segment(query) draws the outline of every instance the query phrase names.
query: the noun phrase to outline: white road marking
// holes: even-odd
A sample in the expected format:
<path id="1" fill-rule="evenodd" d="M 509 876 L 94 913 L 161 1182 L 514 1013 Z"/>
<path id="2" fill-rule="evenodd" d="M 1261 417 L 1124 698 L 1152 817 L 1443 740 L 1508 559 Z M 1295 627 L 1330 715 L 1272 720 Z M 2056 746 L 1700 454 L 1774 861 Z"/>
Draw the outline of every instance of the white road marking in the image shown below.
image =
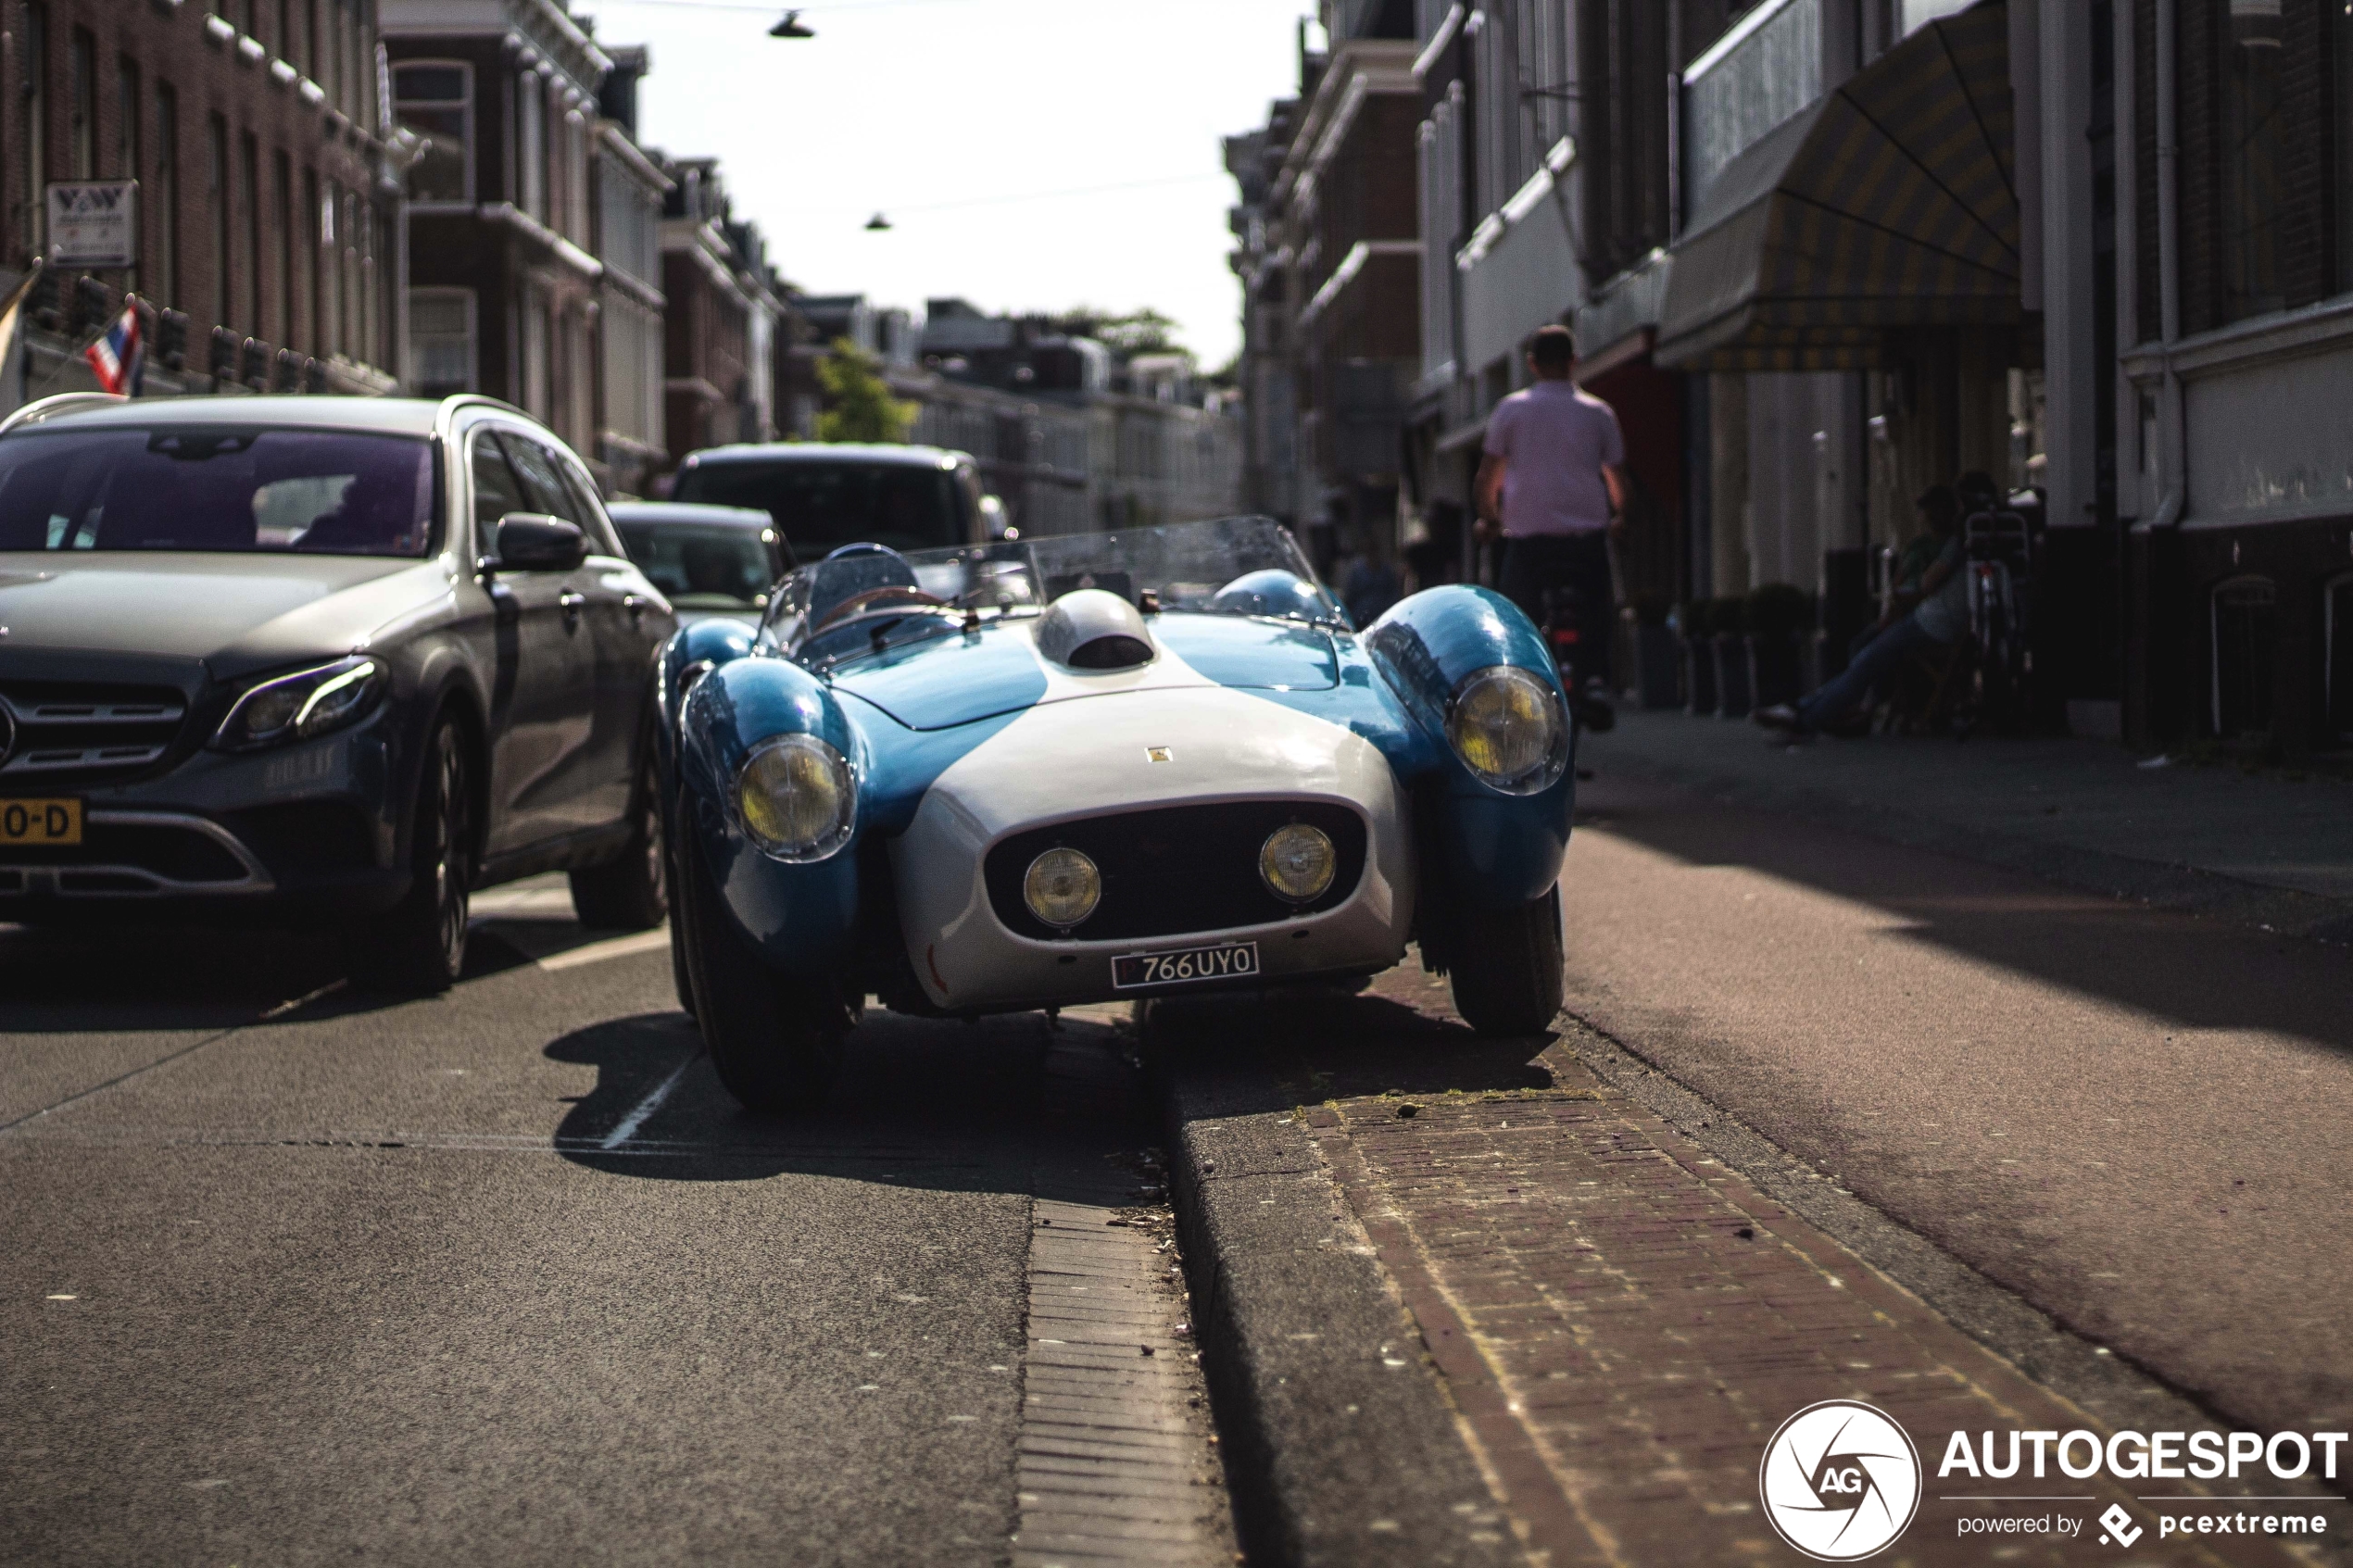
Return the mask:
<path id="1" fill-rule="evenodd" d="M 598 1147 L 605 1150 L 614 1150 L 630 1142 L 636 1133 L 664 1102 L 699 1055 L 696 1054 L 683 1061 L 633 1110 L 607 1136 Z"/>
<path id="2" fill-rule="evenodd" d="M 666 927 L 589 944 L 537 960 L 537 965 L 544 971 L 556 972 L 668 947 L 670 939 Z"/>

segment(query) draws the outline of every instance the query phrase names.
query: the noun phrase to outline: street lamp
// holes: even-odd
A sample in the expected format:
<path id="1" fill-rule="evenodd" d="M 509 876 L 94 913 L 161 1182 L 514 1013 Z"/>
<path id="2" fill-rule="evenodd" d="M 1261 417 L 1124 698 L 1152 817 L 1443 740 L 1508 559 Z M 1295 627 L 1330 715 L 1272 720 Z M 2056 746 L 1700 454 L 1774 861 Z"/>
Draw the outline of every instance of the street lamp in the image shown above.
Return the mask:
<path id="1" fill-rule="evenodd" d="M 768 34 L 771 38 L 790 39 L 804 39 L 815 37 L 813 31 L 799 21 L 800 10 L 794 9 L 786 11 L 782 19 L 769 30 Z"/>
<path id="2" fill-rule="evenodd" d="M 886 232 L 891 230 L 893 226 L 883 213 L 877 212 L 862 226 L 869 232 Z"/>

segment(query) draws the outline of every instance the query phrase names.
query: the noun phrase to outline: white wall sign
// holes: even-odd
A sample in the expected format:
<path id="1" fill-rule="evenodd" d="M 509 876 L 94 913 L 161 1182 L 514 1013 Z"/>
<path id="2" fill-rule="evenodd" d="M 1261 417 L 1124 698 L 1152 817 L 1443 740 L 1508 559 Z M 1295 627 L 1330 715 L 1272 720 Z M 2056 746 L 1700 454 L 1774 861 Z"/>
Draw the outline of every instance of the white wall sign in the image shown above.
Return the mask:
<path id="1" fill-rule="evenodd" d="M 47 262 L 53 267 L 130 268 L 137 264 L 137 183 L 136 180 L 91 182 L 55 182 L 47 186 Z"/>

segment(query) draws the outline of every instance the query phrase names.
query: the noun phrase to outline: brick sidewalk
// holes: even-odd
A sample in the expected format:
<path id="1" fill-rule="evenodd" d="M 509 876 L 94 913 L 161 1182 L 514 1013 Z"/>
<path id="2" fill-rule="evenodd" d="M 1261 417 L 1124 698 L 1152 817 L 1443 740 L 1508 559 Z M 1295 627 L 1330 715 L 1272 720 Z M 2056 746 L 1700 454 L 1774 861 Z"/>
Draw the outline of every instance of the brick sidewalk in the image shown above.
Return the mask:
<path id="1" fill-rule="evenodd" d="M 1911 1435 L 1926 1467 L 1920 1512 L 1886 1560 L 1898 1562 L 2291 1562 L 2264 1538 L 2159 1543 L 2158 1511 L 2113 1482 L 1936 1480 L 1950 1432 L 2104 1429 L 1955 1330 L 1931 1311 L 1553 1047 L 1536 1060 L 1552 1085 L 1471 1093 L 1355 1095 L 1325 1101 L 1304 1112 L 1326 1161 L 1413 1313 L 1489 1480 L 1516 1520 L 1533 1560 L 1549 1564 L 1798 1562 L 1771 1531 L 1757 1499 L 1758 1466 L 1768 1438 L 1784 1419 L 1818 1399 L 1856 1399 L 1886 1411 Z M 1369 999 L 1411 1007 L 1428 1024 L 1448 1015 L 1442 987 L 1411 964 L 1381 978 Z M 2063 1549 L 2048 1537 L 1960 1535 L 1963 1516 L 2006 1513 L 2077 1521 L 2082 1533 Z M 2129 1554 L 2106 1545 L 2095 1516 L 2120 1502 L 2144 1532 Z M 1957 1502 L 1951 1495 L 2009 1492 L 2095 1499 L 2090 1501 Z M 2189 1493 L 2193 1485 L 2146 1483 L 2158 1491 Z"/>

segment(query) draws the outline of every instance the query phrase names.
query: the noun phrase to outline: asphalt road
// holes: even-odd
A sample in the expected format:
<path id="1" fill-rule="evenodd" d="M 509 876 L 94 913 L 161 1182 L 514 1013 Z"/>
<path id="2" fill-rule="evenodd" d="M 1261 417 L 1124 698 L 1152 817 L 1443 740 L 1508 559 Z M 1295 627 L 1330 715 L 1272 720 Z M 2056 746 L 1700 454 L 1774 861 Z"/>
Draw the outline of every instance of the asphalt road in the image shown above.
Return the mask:
<path id="1" fill-rule="evenodd" d="M 2353 1413 L 2353 1253 L 2342 1241 L 2353 1172 L 2353 965 L 2347 950 L 2056 888 L 2023 876 L 1613 777 L 1603 746 L 1564 877 L 1569 1010 L 1869 1204 L 2067 1326 L 2248 1426 L 2345 1429 Z"/>
<path id="2" fill-rule="evenodd" d="M 1052 1088 L 1046 1022 L 1033 1014 L 967 1027 L 871 1015 L 827 1115 L 796 1129 L 750 1123 L 724 1098 L 672 995 L 667 952 L 627 941 L 557 969 L 534 960 L 583 944 L 560 897 L 522 891 L 476 940 L 473 972 L 447 998 L 381 1007 L 335 990 L 332 956 L 290 938 L 115 932 L 103 942 L 0 933 L 0 1560 L 10 1562 L 279 1563 L 335 1562 L 997 1563 L 1014 1533 L 1033 1191 L 1041 1159 L 1078 1139 L 1088 1159 L 1152 1142 L 1135 1094 Z"/>

